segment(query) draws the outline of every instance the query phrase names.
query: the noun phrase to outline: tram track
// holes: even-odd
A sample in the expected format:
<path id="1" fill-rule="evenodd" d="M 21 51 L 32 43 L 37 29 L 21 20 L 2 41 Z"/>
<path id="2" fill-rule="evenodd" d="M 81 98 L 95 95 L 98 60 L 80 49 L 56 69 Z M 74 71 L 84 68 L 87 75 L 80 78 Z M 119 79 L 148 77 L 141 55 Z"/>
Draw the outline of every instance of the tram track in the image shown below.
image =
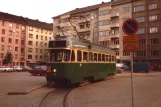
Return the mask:
<path id="1" fill-rule="evenodd" d="M 42 99 L 38 105 L 37 107 L 53 107 L 57 106 L 62 107 L 69 107 L 68 104 L 68 95 L 75 89 L 77 88 L 56 88 L 46 94 Z"/>

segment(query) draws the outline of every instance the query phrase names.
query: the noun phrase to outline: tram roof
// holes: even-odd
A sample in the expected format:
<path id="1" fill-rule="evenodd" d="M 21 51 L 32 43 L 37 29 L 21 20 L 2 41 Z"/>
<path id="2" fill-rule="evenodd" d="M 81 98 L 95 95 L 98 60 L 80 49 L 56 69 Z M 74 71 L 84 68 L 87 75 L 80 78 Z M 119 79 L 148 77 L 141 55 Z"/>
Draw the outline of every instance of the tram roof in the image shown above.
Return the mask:
<path id="1" fill-rule="evenodd" d="M 91 50 L 101 52 L 111 53 L 114 54 L 115 52 L 108 47 L 99 45 L 100 44 L 95 44 L 83 39 L 76 38 L 70 37 L 56 37 L 55 40 L 49 41 L 49 43 L 52 42 L 57 41 L 55 42 L 64 41 L 66 42 L 66 47 L 68 48 L 79 48 Z M 49 49 L 53 48 L 49 46 Z M 61 47 L 64 48 L 65 48 L 65 47 Z"/>

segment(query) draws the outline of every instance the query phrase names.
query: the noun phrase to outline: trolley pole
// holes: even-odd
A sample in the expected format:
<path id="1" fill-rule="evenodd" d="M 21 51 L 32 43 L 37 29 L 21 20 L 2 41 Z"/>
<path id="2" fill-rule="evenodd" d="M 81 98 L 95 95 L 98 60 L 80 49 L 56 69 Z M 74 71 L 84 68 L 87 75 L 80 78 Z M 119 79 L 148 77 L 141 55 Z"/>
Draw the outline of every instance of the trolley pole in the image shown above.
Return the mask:
<path id="1" fill-rule="evenodd" d="M 132 101 L 132 107 L 134 107 L 134 100 L 133 87 L 133 52 L 131 52 L 131 89 Z"/>

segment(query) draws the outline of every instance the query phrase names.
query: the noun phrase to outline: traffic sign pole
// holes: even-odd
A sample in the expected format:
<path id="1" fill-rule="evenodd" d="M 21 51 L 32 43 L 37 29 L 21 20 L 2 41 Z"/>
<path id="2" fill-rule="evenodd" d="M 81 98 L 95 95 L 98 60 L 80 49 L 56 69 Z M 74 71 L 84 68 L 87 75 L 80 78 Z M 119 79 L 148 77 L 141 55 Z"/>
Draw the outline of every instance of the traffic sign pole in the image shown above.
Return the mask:
<path id="1" fill-rule="evenodd" d="M 131 89 L 132 101 L 132 107 L 134 107 L 134 96 L 133 91 L 134 93 L 133 88 L 133 52 L 131 52 Z"/>

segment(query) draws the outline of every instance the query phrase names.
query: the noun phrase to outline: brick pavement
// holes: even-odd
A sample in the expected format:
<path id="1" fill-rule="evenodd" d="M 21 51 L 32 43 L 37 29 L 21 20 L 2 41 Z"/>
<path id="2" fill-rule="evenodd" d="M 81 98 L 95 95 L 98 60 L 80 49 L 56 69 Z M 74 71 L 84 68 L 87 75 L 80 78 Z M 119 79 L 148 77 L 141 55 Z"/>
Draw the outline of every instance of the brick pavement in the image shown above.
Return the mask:
<path id="1" fill-rule="evenodd" d="M 118 79 L 109 80 L 92 84 L 84 87 L 78 88 L 71 93 L 70 94 L 68 97 L 68 102 L 70 106 L 68 107 L 131 107 L 131 83 L 130 78 L 116 78 Z M 133 74 L 137 76 L 134 77 L 134 107 L 161 107 L 161 84 L 160 86 L 161 76 L 159 72 L 159 77 L 157 74 L 151 73 L 147 75 L 149 76 L 145 76 L 145 74 Z M 125 75 L 129 75 L 128 72 L 127 74 L 123 74 Z"/>

